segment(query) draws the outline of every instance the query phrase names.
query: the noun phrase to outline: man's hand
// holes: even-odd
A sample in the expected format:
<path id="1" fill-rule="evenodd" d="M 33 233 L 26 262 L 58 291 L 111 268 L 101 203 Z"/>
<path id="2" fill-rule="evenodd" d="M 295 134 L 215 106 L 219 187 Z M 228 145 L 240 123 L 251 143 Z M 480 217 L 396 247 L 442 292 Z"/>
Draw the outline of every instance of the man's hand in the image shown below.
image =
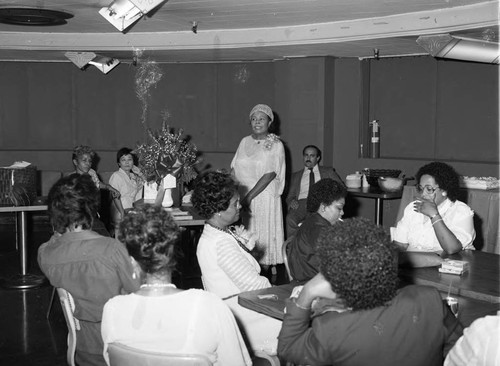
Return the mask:
<path id="1" fill-rule="evenodd" d="M 302 307 L 306 308 L 310 308 L 313 301 L 316 298 L 337 299 L 337 294 L 332 291 L 330 284 L 324 277 L 321 273 L 319 273 L 306 283 L 301 291 L 299 296 L 297 300 L 297 304 Z"/>

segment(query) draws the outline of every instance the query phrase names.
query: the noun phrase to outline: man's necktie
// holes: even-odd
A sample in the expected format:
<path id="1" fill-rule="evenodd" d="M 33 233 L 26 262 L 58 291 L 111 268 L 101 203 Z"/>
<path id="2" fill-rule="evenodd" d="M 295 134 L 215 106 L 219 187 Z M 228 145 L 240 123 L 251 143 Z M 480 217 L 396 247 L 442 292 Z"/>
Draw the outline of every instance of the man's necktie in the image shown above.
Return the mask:
<path id="1" fill-rule="evenodd" d="M 308 169 L 310 170 L 309 177 L 309 183 L 308 198 L 309 196 L 309 195 L 311 191 L 311 189 L 315 182 L 315 178 L 314 173 L 312 169 Z"/>

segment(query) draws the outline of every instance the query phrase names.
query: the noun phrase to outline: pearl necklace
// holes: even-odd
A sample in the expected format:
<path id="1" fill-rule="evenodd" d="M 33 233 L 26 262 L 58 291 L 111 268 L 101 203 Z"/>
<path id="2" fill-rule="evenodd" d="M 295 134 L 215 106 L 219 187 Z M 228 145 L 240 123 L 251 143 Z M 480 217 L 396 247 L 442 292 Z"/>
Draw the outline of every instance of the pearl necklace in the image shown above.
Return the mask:
<path id="1" fill-rule="evenodd" d="M 214 225 L 211 223 L 207 221 L 207 224 L 215 229 L 228 234 L 234 238 L 238 244 L 245 252 L 250 253 L 252 252 L 242 243 L 242 242 L 240 237 L 235 233 L 233 231 L 230 227 L 230 229 L 224 229 Z"/>
<path id="2" fill-rule="evenodd" d="M 169 287 L 172 288 L 176 288 L 176 286 L 174 284 L 170 283 L 148 283 L 141 285 L 140 288 L 165 288 Z"/>

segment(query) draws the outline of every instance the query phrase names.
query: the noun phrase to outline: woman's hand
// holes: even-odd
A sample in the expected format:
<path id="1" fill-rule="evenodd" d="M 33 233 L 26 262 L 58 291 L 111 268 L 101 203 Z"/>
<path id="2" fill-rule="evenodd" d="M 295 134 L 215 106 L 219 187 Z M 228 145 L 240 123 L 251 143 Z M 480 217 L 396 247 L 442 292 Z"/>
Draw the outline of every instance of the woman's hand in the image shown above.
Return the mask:
<path id="1" fill-rule="evenodd" d="M 107 185 L 107 187 L 111 194 L 113 199 L 119 199 L 121 196 L 120 192 L 116 189 L 110 185 Z"/>
<path id="2" fill-rule="evenodd" d="M 423 214 L 429 217 L 432 217 L 438 214 L 439 214 L 436 203 L 435 202 L 435 196 L 431 199 L 427 199 L 422 197 L 418 199 L 418 200 L 414 202 L 414 209 L 415 211 Z"/>

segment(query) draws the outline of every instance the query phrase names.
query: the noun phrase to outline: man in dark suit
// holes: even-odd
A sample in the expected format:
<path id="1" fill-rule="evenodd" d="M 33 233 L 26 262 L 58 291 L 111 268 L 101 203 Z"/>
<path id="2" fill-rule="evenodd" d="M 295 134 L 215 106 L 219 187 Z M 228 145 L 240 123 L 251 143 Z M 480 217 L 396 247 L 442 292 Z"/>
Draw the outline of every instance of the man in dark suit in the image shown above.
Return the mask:
<path id="1" fill-rule="evenodd" d="M 291 237 L 298 228 L 298 226 L 307 216 L 306 203 L 310 186 L 321 179 L 326 178 L 330 178 L 344 184 L 340 177 L 332 167 L 323 167 L 318 165 L 321 159 L 321 151 L 317 146 L 311 145 L 307 145 L 303 150 L 304 168 L 292 174 L 289 190 L 286 200 L 288 211 L 286 218 L 286 232 L 287 238 Z"/>

